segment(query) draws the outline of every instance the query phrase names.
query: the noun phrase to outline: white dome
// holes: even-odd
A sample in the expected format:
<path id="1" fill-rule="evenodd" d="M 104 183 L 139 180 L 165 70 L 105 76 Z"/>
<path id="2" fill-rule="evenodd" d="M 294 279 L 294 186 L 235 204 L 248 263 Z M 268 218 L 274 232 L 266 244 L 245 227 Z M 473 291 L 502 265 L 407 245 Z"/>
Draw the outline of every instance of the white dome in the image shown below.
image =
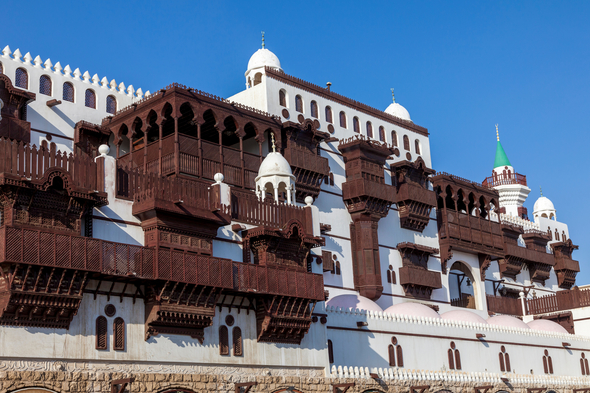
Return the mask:
<path id="1" fill-rule="evenodd" d="M 410 115 L 408 111 L 402 106 L 395 102 L 393 103 L 392 103 L 386 108 L 385 113 L 386 113 L 404 120 L 411 121 Z"/>
<path id="2" fill-rule="evenodd" d="M 346 310 L 350 308 L 355 309 L 379 312 L 383 311 L 381 307 L 371 300 L 358 294 L 346 294 L 342 295 L 339 295 L 332 298 L 326 303 L 327 306 L 340 307 Z"/>
<path id="3" fill-rule="evenodd" d="M 391 306 L 387 308 L 384 312 L 388 314 L 406 315 L 410 316 L 423 317 L 433 318 L 437 319 L 441 318 L 439 314 L 436 311 L 429 307 L 420 303 L 412 302 L 403 302 Z"/>
<path id="4" fill-rule="evenodd" d="M 547 210 L 555 211 L 555 209 L 553 203 L 546 197 L 542 196 L 537 199 L 537 200 L 534 205 L 534 213 L 542 211 L 549 211 Z"/>
<path id="5" fill-rule="evenodd" d="M 247 72 L 257 68 L 261 68 L 265 66 L 271 67 L 282 71 L 278 57 L 272 52 L 265 48 L 263 48 L 256 51 L 251 57 L 248 63 Z"/>
<path id="6" fill-rule="evenodd" d="M 266 157 L 261 164 L 259 170 L 256 180 L 257 182 L 261 177 L 278 176 L 286 176 L 294 178 L 292 171 L 288 162 L 280 153 L 276 152 L 270 152 Z"/>

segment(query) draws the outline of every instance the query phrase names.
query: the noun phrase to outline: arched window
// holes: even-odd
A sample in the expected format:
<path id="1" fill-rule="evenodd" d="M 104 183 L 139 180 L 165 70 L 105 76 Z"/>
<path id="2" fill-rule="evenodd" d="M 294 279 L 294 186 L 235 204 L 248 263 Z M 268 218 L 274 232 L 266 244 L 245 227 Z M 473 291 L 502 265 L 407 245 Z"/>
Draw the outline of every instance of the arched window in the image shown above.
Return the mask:
<path id="1" fill-rule="evenodd" d="M 255 86 L 261 83 L 262 79 L 262 73 L 256 73 L 254 77 L 254 86 Z"/>
<path id="2" fill-rule="evenodd" d="M 318 118 L 318 106 L 316 101 L 311 101 L 310 108 L 311 112 L 311 116 L 314 118 Z"/>
<path id="3" fill-rule="evenodd" d="M 4 73 L 3 72 L 3 66 L 1 62 L 0 63 L 0 74 Z"/>
<path id="4" fill-rule="evenodd" d="M 404 149 L 408 151 L 410 150 L 410 146 L 409 139 L 407 135 L 404 135 L 403 137 Z"/>
<path id="5" fill-rule="evenodd" d="M 295 100 L 295 110 L 298 112 L 303 113 L 303 103 L 302 99 L 300 95 L 296 95 Z"/>
<path id="6" fill-rule="evenodd" d="M 286 101 L 286 95 L 285 90 L 280 89 L 282 90 L 279 91 L 279 105 L 285 107 L 287 106 Z"/>
<path id="7" fill-rule="evenodd" d="M 229 347 L 228 328 L 225 326 L 221 326 L 219 329 L 219 347 L 220 355 L 229 355 Z"/>
<path id="8" fill-rule="evenodd" d="M 385 131 L 383 126 L 380 126 L 379 129 L 379 139 L 381 142 L 385 142 Z"/>
<path id="9" fill-rule="evenodd" d="M 328 347 L 329 363 L 334 363 L 333 345 L 332 341 L 330 340 L 328 340 Z"/>
<path id="10" fill-rule="evenodd" d="M 96 97 L 95 93 L 91 89 L 87 89 L 85 93 L 85 106 L 91 108 L 96 109 Z"/>
<path id="11" fill-rule="evenodd" d="M 117 109 L 117 104 L 115 96 L 109 95 L 106 100 L 106 110 L 108 113 L 115 114 Z"/>
<path id="12" fill-rule="evenodd" d="M 388 346 L 389 365 L 393 367 L 403 367 L 403 352 L 401 347 L 398 343 L 396 337 L 392 337 L 391 342 L 393 343 Z"/>
<path id="13" fill-rule="evenodd" d="M 562 231 L 562 241 L 565 242 L 567 240 L 566 237 L 565 231 Z"/>
<path id="14" fill-rule="evenodd" d="M 367 136 L 371 138 L 373 137 L 373 133 L 372 124 L 369 120 L 368 122 L 367 120 L 366 127 Z"/>
<path id="15" fill-rule="evenodd" d="M 330 186 L 334 186 L 334 176 L 332 172 L 330 172 L 329 175 L 329 184 Z"/>
<path id="16" fill-rule="evenodd" d="M 332 111 L 330 107 L 328 106 L 326 106 L 325 111 L 325 117 L 327 122 L 329 123 L 333 123 Z"/>
<path id="17" fill-rule="evenodd" d="M 337 275 L 341 275 L 341 266 L 339 261 L 336 261 L 334 264 L 335 274 Z"/>
<path id="18" fill-rule="evenodd" d="M 543 362 L 544 370 L 545 374 L 553 374 L 553 369 L 551 356 L 549 356 L 548 351 L 549 350 L 544 350 Z"/>
<path id="19" fill-rule="evenodd" d="M 65 82 L 63 85 L 63 94 L 62 99 L 65 101 L 74 102 L 74 88 L 73 84 L 69 82 Z"/>
<path id="20" fill-rule="evenodd" d="M 347 128 L 346 115 L 344 111 L 341 111 L 339 115 L 340 127 L 345 128 Z"/>
<path id="21" fill-rule="evenodd" d="M 114 345 L 114 350 L 125 350 L 125 324 L 124 320 L 120 317 L 119 317 L 114 320 L 113 326 L 114 342 L 113 347 Z"/>
<path id="22" fill-rule="evenodd" d="M 28 74 L 26 70 L 22 68 L 18 68 L 16 71 L 15 78 L 15 84 L 16 86 L 21 88 L 28 89 Z"/>
<path id="23" fill-rule="evenodd" d="M 421 154 L 420 143 L 418 139 L 416 139 L 415 142 L 415 151 L 417 155 L 420 155 Z"/>
<path id="24" fill-rule="evenodd" d="M 499 354 L 500 370 L 503 372 L 509 372 L 511 371 L 510 360 L 509 355 L 507 354 L 504 346 L 501 346 L 501 351 Z"/>
<path id="25" fill-rule="evenodd" d="M 234 327 L 232 331 L 233 349 L 233 355 L 236 356 L 243 356 L 243 346 L 242 333 L 240 328 L 236 326 L 237 327 Z"/>
<path id="26" fill-rule="evenodd" d="M 354 117 L 353 120 L 353 128 L 354 132 L 359 133 L 360 133 L 360 125 L 358 117 Z"/>
<path id="27" fill-rule="evenodd" d="M 449 369 L 454 370 L 461 370 L 461 363 L 460 354 L 458 348 L 457 350 L 455 344 L 452 340 L 450 344 L 450 348 L 448 351 L 448 355 Z"/>
<path id="28" fill-rule="evenodd" d="M 107 348 L 108 339 L 107 333 L 108 335 L 107 328 L 107 319 L 103 316 L 99 316 L 96 320 L 96 339 L 95 348 L 98 350 L 106 350 Z"/>
<path id="29" fill-rule="evenodd" d="M 392 284 L 396 284 L 396 276 L 392 266 L 390 265 L 387 271 L 387 282 Z"/>
<path id="30" fill-rule="evenodd" d="M 584 353 L 582 353 L 581 356 L 580 362 L 582 375 L 585 376 L 589 376 L 590 374 L 589 364 L 588 359 L 587 360 Z"/>
<path id="31" fill-rule="evenodd" d="M 560 241 L 560 238 L 559 233 L 557 227 L 555 230 L 555 240 Z"/>
<path id="32" fill-rule="evenodd" d="M 389 361 L 389 365 L 392 367 L 396 367 L 395 350 L 395 349 L 394 345 L 390 344 L 388 348 Z"/>
<path id="33" fill-rule="evenodd" d="M 51 79 L 50 77 L 46 75 L 41 75 L 40 80 L 39 93 L 45 95 L 51 96 L 52 84 Z"/>
<path id="34" fill-rule="evenodd" d="M 391 134 L 391 143 L 393 147 L 397 147 L 398 145 L 397 135 L 396 131 L 392 131 Z"/>

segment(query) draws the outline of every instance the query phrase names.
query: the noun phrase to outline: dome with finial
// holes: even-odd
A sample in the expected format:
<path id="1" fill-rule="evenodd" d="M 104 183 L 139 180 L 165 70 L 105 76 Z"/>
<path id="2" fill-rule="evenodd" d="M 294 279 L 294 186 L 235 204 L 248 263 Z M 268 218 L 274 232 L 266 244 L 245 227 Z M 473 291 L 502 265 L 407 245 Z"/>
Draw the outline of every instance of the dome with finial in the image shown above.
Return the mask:
<path id="1" fill-rule="evenodd" d="M 257 182 L 260 178 L 272 176 L 281 176 L 294 177 L 290 165 L 287 160 L 283 157 L 281 153 L 277 152 L 269 152 L 261 164 L 259 168 L 258 176 L 256 178 Z"/>
<path id="2" fill-rule="evenodd" d="M 546 197 L 542 195 L 542 188 L 541 190 L 541 195 L 536 201 L 534 205 L 533 211 L 533 215 L 535 219 L 541 217 L 552 219 L 556 219 L 556 211 L 554 205 L 551 200 Z"/>
<path id="3" fill-rule="evenodd" d="M 256 193 L 260 199 L 264 198 L 266 194 L 274 195 L 275 202 L 279 202 L 279 195 L 284 193 L 286 195 L 287 203 L 291 204 L 295 199 L 295 177 L 292 172 L 289 162 L 280 153 L 276 151 L 274 136 L 271 132 L 272 149 L 273 151 L 268 154 L 260 165 L 258 175 L 255 180 L 256 184 Z"/>
<path id="4" fill-rule="evenodd" d="M 392 96 L 393 102 L 385 109 L 385 113 L 386 113 L 399 118 L 403 120 L 406 120 L 412 122 L 409 112 L 401 105 L 400 104 L 395 102 L 394 90 L 392 87 L 391 92 L 392 90 Z"/>
<path id="5" fill-rule="evenodd" d="M 269 50 L 265 48 L 264 32 L 262 32 L 262 48 L 257 50 L 251 57 L 248 63 L 246 74 L 255 69 L 262 68 L 266 66 L 273 68 L 277 70 L 282 70 L 280 62 L 278 58 L 274 53 Z"/>

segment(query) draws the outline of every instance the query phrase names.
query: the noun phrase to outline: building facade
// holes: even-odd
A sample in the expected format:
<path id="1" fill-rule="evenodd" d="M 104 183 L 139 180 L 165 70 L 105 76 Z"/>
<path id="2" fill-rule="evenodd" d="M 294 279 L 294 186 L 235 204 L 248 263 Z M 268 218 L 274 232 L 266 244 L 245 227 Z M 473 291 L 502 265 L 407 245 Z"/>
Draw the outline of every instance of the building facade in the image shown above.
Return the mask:
<path id="1" fill-rule="evenodd" d="M 277 56 L 264 47 L 251 56 L 245 75 L 247 88 L 227 100 L 177 83 L 151 93 L 63 66 L 5 47 L 0 58 L 0 266 L 0 392 L 48 390 L 53 392 L 102 391 L 166 392 L 171 391 L 298 392 L 433 391 L 590 391 L 589 289 L 575 286 L 579 265 L 571 256 L 575 249 L 566 224 L 558 221 L 554 205 L 543 195 L 536 201 L 531 221 L 524 203 L 531 190 L 525 177 L 514 170 L 498 138 L 496 158 L 491 175 L 478 183 L 432 169 L 428 129 L 414 123 L 408 111 L 394 100 L 384 112 L 285 73 Z"/>

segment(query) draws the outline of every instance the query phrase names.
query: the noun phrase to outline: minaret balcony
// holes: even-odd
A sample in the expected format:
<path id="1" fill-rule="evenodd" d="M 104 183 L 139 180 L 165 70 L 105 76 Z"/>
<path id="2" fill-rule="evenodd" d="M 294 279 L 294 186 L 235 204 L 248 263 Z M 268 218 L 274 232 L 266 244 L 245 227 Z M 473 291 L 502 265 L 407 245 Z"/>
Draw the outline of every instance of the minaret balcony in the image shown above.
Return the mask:
<path id="1" fill-rule="evenodd" d="M 482 183 L 483 187 L 492 188 L 498 186 L 518 184 L 520 185 L 527 186 L 526 176 L 516 173 L 512 173 L 504 173 L 498 174 L 494 173 L 494 175 L 486 178 Z"/>

